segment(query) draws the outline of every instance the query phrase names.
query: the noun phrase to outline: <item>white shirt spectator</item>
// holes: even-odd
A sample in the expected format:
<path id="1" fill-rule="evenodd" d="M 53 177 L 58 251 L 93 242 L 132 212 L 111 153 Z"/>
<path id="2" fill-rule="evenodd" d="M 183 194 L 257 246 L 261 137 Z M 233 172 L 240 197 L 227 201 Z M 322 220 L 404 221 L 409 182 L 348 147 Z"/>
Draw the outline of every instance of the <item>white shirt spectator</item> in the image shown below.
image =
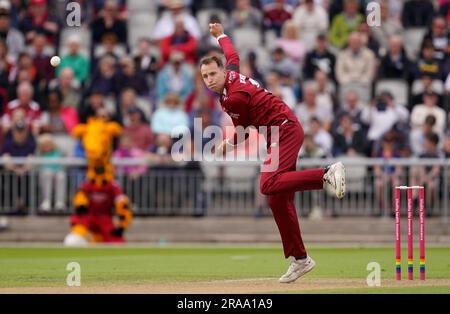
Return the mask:
<path id="1" fill-rule="evenodd" d="M 446 119 L 446 115 L 445 111 L 441 108 L 437 106 L 427 106 L 422 104 L 420 105 L 416 105 L 413 109 L 411 115 L 411 125 L 412 129 L 417 129 L 422 127 L 425 121 L 425 119 L 428 115 L 432 115 L 436 118 L 436 122 L 433 128 L 434 133 L 435 131 L 442 139 L 445 129 Z"/>
<path id="2" fill-rule="evenodd" d="M 307 133 L 309 129 L 309 123 L 311 118 L 315 117 L 319 119 L 323 124 L 329 124 L 333 118 L 333 114 L 331 109 L 327 106 L 322 104 L 323 103 L 316 102 L 316 104 L 313 108 L 309 107 L 304 103 L 299 104 L 295 112 L 298 119 L 304 128 Z"/>
<path id="3" fill-rule="evenodd" d="M 382 135 L 388 131 L 393 127 L 395 123 L 400 122 L 407 122 L 409 114 L 408 110 L 404 106 L 395 104 L 392 106 L 388 106 L 384 111 L 378 110 L 376 106 L 369 106 L 364 108 L 361 114 L 361 120 L 369 125 L 368 135 L 367 136 L 369 140 L 374 141 L 380 139 Z"/>
<path id="4" fill-rule="evenodd" d="M 313 4 L 303 4 L 298 7 L 295 11 L 293 15 L 293 19 L 295 23 L 299 28 L 302 35 L 302 39 L 306 42 L 307 49 L 311 49 L 314 45 L 317 35 L 322 32 L 326 32 L 328 28 L 329 24 L 328 14 L 323 7 L 317 4 L 311 3 Z M 307 6 L 311 6 L 312 8 L 310 11 Z"/>

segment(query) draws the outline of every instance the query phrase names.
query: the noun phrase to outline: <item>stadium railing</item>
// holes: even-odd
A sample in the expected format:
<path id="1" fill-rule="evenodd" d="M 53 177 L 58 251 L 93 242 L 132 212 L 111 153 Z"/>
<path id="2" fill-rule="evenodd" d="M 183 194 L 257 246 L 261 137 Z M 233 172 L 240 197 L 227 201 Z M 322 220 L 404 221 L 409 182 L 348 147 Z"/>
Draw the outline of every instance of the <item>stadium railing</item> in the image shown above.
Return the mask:
<path id="1" fill-rule="evenodd" d="M 169 216 L 173 215 L 212 216 L 261 216 L 270 215 L 270 210 L 267 204 L 266 197 L 259 192 L 260 163 L 249 161 L 228 162 L 224 161 L 161 164 L 142 159 L 122 159 L 112 161 L 116 166 L 116 178 L 132 202 L 135 215 L 150 216 Z M 347 182 L 347 193 L 343 200 L 337 200 L 330 191 L 312 191 L 296 193 L 295 202 L 300 217 L 372 216 L 386 217 L 392 215 L 392 194 L 394 185 L 425 185 L 427 214 L 448 220 L 450 202 L 450 159 L 384 159 L 341 157 L 337 159 L 299 159 L 298 169 L 321 167 L 341 159 L 346 166 Z M 43 214 L 66 215 L 72 213 L 71 199 L 85 178 L 85 160 L 76 158 L 47 159 L 38 157 L 28 158 L 10 158 L 8 163 L 19 164 L 28 163 L 32 169 L 21 177 L 10 171 L 5 169 L 6 159 L 0 156 L 0 214 L 23 214 L 30 215 Z M 64 190 L 66 209 L 51 208 L 47 211 L 41 211 L 40 206 L 43 200 L 43 183 L 40 176 L 44 166 L 55 165 L 60 166 L 66 179 Z M 424 166 L 425 173 L 430 173 L 431 167 L 439 167 L 439 177 L 426 181 L 412 181 L 414 171 Z M 124 172 L 125 167 L 140 166 L 149 166 L 146 172 L 134 178 Z M 378 166 L 380 171 L 373 171 Z M 53 190 L 52 197 L 57 193 Z"/>

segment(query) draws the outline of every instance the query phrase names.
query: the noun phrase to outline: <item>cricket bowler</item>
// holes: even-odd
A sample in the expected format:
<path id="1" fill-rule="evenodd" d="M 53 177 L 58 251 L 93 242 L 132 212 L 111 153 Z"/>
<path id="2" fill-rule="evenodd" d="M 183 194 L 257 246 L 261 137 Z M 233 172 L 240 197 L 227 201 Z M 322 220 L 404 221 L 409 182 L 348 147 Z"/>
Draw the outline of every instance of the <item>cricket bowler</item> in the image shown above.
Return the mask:
<path id="1" fill-rule="evenodd" d="M 220 102 L 223 109 L 231 118 L 235 127 L 240 126 L 246 128 L 253 125 L 256 129 L 265 126 L 268 130 L 272 127 L 278 127 L 278 143 L 271 143 L 271 138 L 267 136 L 267 159 L 265 164 L 270 161 L 272 149 L 277 149 L 279 158 L 277 170 L 271 171 L 263 171 L 260 180 L 260 189 L 263 194 L 268 196 L 268 203 L 272 211 L 281 236 L 285 257 L 291 257 L 292 261 L 286 273 L 278 280 L 282 283 L 288 283 L 293 282 L 314 268 L 316 263 L 307 253 L 302 238 L 294 201 L 294 195 L 296 191 L 319 190 L 324 188 L 324 184 L 329 184 L 339 199 L 343 198 L 345 191 L 345 166 L 340 162 L 328 166 L 324 168 L 296 171 L 296 164 L 299 151 L 302 145 L 304 137 L 304 131 L 298 120 L 291 110 L 282 100 L 263 88 L 255 81 L 240 74 L 239 69 L 239 56 L 230 39 L 224 32 L 223 26 L 218 23 L 209 24 L 209 31 L 218 41 L 224 53 L 226 60 L 226 65 L 216 56 L 206 56 L 200 62 L 200 70 L 204 82 L 209 89 L 220 95 Z M 216 153 L 223 154 L 231 151 L 235 145 L 239 144 L 237 133 L 233 139 L 226 139 L 216 148 Z"/>

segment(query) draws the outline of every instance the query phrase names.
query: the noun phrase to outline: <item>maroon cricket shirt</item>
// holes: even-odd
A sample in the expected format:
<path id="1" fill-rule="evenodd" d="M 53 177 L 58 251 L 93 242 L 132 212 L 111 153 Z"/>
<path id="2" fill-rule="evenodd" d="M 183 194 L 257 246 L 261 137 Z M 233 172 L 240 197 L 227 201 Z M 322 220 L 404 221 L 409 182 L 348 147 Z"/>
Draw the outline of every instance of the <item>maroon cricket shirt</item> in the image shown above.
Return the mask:
<path id="1" fill-rule="evenodd" d="M 218 38 L 226 59 L 226 78 L 224 90 L 220 98 L 220 102 L 223 109 L 231 118 L 235 127 L 240 126 L 244 127 L 253 126 L 257 129 L 262 126 L 269 128 L 272 126 L 279 126 L 287 121 L 297 121 L 296 117 L 288 106 L 280 99 L 265 89 L 261 87 L 258 82 L 239 73 L 239 56 L 230 39 L 226 35 L 222 35 Z M 237 144 L 238 139 L 235 133 L 234 139 L 232 143 Z"/>

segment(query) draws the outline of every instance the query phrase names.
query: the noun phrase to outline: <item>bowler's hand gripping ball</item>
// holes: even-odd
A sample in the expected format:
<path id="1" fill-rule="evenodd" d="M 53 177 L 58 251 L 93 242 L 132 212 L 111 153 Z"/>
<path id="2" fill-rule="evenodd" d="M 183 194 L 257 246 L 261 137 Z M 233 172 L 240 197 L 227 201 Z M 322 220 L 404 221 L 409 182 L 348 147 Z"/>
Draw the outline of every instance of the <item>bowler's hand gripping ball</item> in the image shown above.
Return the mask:
<path id="1" fill-rule="evenodd" d="M 53 67 L 57 67 L 59 65 L 61 61 L 60 57 L 56 56 L 53 56 L 50 61 L 50 62 Z"/>

